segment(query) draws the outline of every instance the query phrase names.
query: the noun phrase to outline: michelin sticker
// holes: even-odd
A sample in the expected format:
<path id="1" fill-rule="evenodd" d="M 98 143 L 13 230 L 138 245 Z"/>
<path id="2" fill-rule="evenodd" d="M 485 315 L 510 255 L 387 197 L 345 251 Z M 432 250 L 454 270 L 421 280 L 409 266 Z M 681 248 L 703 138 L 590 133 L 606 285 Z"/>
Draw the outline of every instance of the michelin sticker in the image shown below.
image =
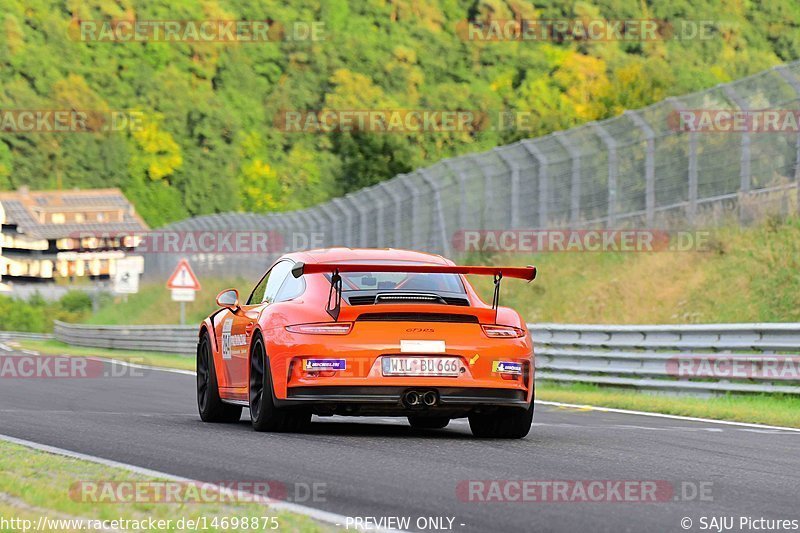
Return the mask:
<path id="1" fill-rule="evenodd" d="M 304 369 L 307 371 L 338 371 L 346 369 L 346 361 L 343 359 L 306 359 L 304 363 Z"/>
<path id="2" fill-rule="evenodd" d="M 522 373 L 522 367 L 521 363 L 516 362 L 502 361 L 494 361 L 492 367 L 492 372 L 499 373 L 512 374 L 516 374 L 518 375 Z"/>

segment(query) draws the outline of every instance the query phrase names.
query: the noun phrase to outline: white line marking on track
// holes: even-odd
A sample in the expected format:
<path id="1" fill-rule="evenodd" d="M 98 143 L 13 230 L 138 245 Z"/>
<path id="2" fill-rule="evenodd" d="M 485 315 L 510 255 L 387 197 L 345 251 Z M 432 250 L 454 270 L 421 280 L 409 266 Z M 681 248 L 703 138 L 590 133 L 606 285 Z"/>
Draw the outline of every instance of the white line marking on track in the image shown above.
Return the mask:
<path id="1" fill-rule="evenodd" d="M 3 343 L 0 343 L 0 349 L 10 352 L 13 351 L 10 347 Z"/>
<path id="2" fill-rule="evenodd" d="M 589 411 L 593 411 L 614 413 L 643 416 L 707 423 L 766 430 L 779 430 L 786 432 L 800 433 L 800 429 L 787 427 L 740 422 L 723 420 L 719 420 L 649 412 L 603 407 L 588 405 L 536 400 L 536 404 L 560 407 L 568 407 L 582 409 Z"/>
<path id="3" fill-rule="evenodd" d="M 77 452 L 0 434 L 0 440 L 23 446 L 48 453 L 74 458 L 125 470 L 148 477 L 180 482 L 210 485 L 220 490 L 226 490 L 224 487 L 170 474 L 133 465 Z M 273 509 L 304 515 L 316 520 L 341 527 L 348 521 L 346 516 L 288 502 L 270 502 L 269 507 Z M 369 529 L 369 531 L 382 531 L 388 533 L 403 533 L 402 531 L 387 529 Z M 255 499 L 255 495 L 240 490 L 242 496 Z"/>

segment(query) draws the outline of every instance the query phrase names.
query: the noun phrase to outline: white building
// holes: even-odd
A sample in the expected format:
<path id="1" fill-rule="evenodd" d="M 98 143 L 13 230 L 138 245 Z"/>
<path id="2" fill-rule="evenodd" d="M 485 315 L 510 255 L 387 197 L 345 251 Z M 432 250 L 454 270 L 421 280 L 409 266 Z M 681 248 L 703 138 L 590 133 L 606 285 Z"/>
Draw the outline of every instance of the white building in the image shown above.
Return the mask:
<path id="1" fill-rule="evenodd" d="M 149 228 L 118 188 L 103 189 L 40 191 L 31 191 L 22 186 L 17 192 L 0 192 L 0 223 L 2 227 L 2 240 L 0 244 L 0 276 L 4 282 L 14 281 L 29 282 L 54 280 L 58 278 L 89 277 L 95 279 L 104 279 L 114 274 L 116 260 L 124 257 L 137 243 L 140 235 Z"/>

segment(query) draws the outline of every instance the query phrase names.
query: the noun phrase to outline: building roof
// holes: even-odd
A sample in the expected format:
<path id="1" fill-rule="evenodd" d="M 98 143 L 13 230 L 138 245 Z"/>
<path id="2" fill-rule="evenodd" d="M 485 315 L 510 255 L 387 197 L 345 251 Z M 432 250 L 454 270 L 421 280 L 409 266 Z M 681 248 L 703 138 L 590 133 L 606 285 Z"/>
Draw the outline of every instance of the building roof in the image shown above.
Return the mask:
<path id="1" fill-rule="evenodd" d="M 119 188 L 72 190 L 30 191 L 25 188 L 11 192 L 0 192 L 0 202 L 5 213 L 5 224 L 16 225 L 19 232 L 34 238 L 47 239 L 55 239 L 73 236 L 80 233 L 125 233 L 140 232 L 148 229 L 147 225 L 138 215 L 132 205 Z M 50 223 L 42 223 L 37 213 L 47 212 L 106 211 L 121 211 L 123 220 L 102 222 L 94 221 L 82 223 L 74 222 L 60 224 Z"/>

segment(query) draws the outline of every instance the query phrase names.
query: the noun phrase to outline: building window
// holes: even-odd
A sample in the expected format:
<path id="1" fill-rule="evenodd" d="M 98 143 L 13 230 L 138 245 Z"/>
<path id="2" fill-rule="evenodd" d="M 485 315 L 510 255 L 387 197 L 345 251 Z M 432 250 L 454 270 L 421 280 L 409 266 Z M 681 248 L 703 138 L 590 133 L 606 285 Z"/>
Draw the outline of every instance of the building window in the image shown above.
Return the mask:
<path id="1" fill-rule="evenodd" d="M 74 217 L 76 223 L 83 223 L 85 219 L 84 214 L 82 213 L 76 213 Z"/>
<path id="2" fill-rule="evenodd" d="M 51 220 L 53 224 L 64 224 L 65 222 L 65 215 L 62 213 L 53 213 L 51 217 Z"/>

